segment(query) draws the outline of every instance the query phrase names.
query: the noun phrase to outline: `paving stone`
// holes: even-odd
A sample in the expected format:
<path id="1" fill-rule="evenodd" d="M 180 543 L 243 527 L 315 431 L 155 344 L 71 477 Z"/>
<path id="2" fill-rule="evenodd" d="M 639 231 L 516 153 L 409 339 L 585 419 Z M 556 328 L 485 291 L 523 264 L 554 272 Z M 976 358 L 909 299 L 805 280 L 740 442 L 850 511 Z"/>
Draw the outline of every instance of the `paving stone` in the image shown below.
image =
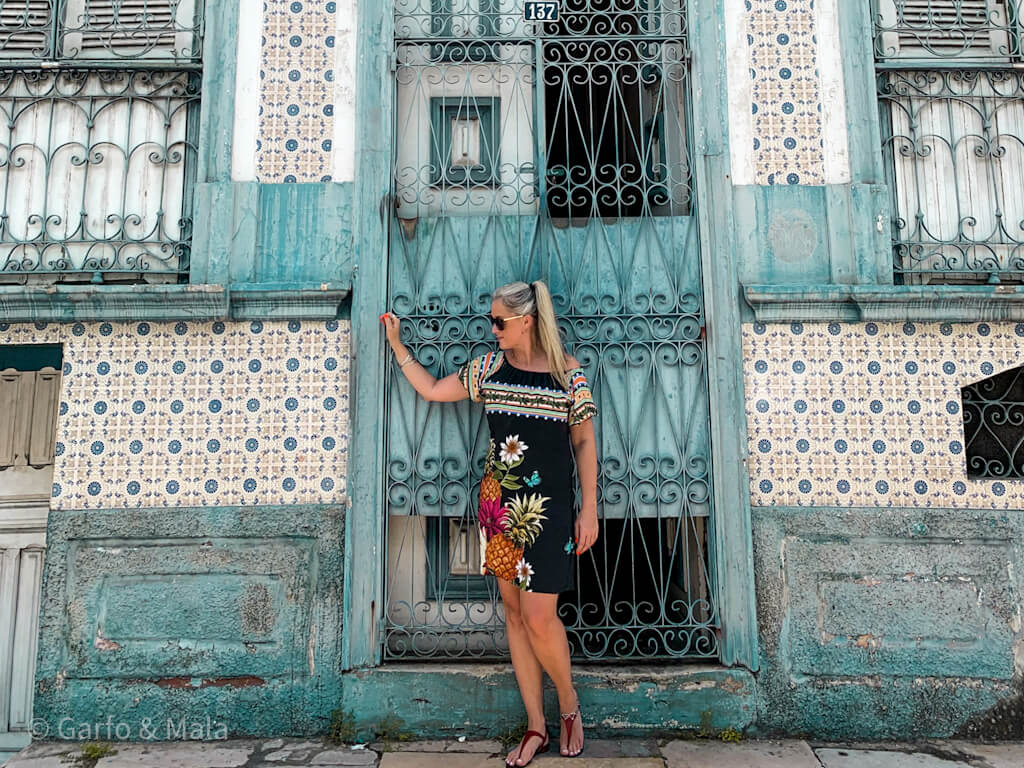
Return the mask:
<path id="1" fill-rule="evenodd" d="M 284 746 L 284 739 L 280 738 L 278 738 L 262 743 L 262 748 L 264 751 L 271 750 L 278 750 Z"/>
<path id="2" fill-rule="evenodd" d="M 68 755 L 57 755 L 30 757 L 24 757 L 19 753 L 11 758 L 5 763 L 1 763 L 6 768 L 69 768 L 77 765 L 74 754 Z"/>
<path id="3" fill-rule="evenodd" d="M 426 753 L 386 753 L 381 757 L 380 768 L 495 768 L 495 758 L 481 754 L 428 754 Z M 532 764 L 546 768 L 664 768 L 664 762 L 659 758 L 619 758 L 591 757 L 587 754 L 574 758 L 564 758 L 557 755 L 553 756 L 549 754 L 538 755 Z"/>
<path id="4" fill-rule="evenodd" d="M 585 755 L 589 757 L 613 757 L 617 758 L 634 757 L 661 757 L 661 752 L 655 740 L 635 739 L 586 739 L 585 744 Z M 553 738 L 551 748 L 557 752 L 559 743 Z"/>
<path id="5" fill-rule="evenodd" d="M 112 745 L 117 753 L 100 759 L 96 764 L 96 768 L 236 768 L 245 765 L 259 743 L 233 740 L 229 742 L 175 742 L 119 743 Z"/>
<path id="6" fill-rule="evenodd" d="M 0 757 L 0 764 L 6 768 L 68 768 L 80 752 L 80 744 L 68 742 L 49 741 L 33 742 L 11 757 L 4 763 Z"/>
<path id="7" fill-rule="evenodd" d="M 435 740 L 433 741 L 412 741 L 374 742 L 368 745 L 369 748 L 377 752 L 414 752 L 435 753 L 444 752 L 447 742 L 443 740 Z"/>
<path id="8" fill-rule="evenodd" d="M 452 753 L 469 753 L 500 754 L 505 752 L 504 748 L 498 741 L 492 740 L 469 741 L 461 742 L 457 741 L 446 742 L 445 751 Z"/>
<path id="9" fill-rule="evenodd" d="M 819 749 L 814 751 L 824 768 L 971 768 L 968 762 L 947 759 L 920 752 L 911 752 L 882 750 L 837 749 Z"/>
<path id="10" fill-rule="evenodd" d="M 959 751 L 984 759 L 991 768 L 1021 768 L 1024 764 L 1024 743 L 986 744 L 957 741 L 949 744 Z"/>
<path id="11" fill-rule="evenodd" d="M 286 761 L 299 762 L 307 760 L 314 754 L 325 749 L 328 745 L 323 742 L 299 741 L 288 743 L 287 740 L 282 748 L 261 757 L 261 760 L 269 762 L 282 762 Z"/>
<path id="12" fill-rule="evenodd" d="M 69 754 L 77 755 L 80 750 L 80 742 L 58 741 L 35 741 L 27 746 L 15 755 L 20 758 L 33 758 L 53 756 Z"/>
<path id="13" fill-rule="evenodd" d="M 764 768 L 820 768 L 820 764 L 808 744 L 803 741 L 745 741 L 737 744 L 701 740 L 697 741 L 672 741 L 661 749 L 669 768 Z"/>
<path id="14" fill-rule="evenodd" d="M 308 764 L 312 766 L 333 766 L 337 765 L 346 766 L 358 766 L 375 765 L 378 754 L 370 750 L 364 749 L 355 750 L 348 748 L 336 748 L 321 752 L 313 756 Z"/>

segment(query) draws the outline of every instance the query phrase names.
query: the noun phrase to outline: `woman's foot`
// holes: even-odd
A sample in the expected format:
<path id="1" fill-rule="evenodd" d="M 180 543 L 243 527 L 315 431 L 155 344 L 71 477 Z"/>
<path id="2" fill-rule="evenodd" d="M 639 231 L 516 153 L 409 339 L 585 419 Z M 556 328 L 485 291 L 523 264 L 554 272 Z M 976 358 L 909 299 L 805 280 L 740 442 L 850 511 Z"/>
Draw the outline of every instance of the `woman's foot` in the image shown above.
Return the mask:
<path id="1" fill-rule="evenodd" d="M 583 751 L 584 739 L 582 719 L 578 699 L 575 708 L 572 712 L 561 712 L 560 752 L 562 756 L 571 757 L 576 757 Z"/>
<path id="2" fill-rule="evenodd" d="M 506 766 L 519 768 L 529 765 L 536 754 L 549 751 L 550 740 L 546 726 L 542 726 L 543 730 L 527 730 L 518 746 L 506 755 Z"/>

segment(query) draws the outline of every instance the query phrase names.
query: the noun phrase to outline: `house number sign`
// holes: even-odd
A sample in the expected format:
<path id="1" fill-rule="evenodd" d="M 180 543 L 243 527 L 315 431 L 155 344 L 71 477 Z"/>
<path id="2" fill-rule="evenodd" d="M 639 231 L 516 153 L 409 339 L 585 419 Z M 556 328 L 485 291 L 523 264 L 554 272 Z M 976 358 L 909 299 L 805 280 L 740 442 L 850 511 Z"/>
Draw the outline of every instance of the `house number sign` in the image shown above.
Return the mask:
<path id="1" fill-rule="evenodd" d="M 528 22 L 533 21 L 557 21 L 559 17 L 559 4 L 558 0 L 524 0 L 523 13 L 523 19 Z"/>

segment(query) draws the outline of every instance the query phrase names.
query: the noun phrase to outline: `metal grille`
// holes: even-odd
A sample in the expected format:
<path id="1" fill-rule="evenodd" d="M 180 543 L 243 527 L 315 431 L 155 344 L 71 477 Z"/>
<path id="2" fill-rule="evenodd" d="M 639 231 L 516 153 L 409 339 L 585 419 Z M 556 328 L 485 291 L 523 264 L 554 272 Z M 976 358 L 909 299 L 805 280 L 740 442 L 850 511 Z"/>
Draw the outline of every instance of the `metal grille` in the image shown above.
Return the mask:
<path id="1" fill-rule="evenodd" d="M 191 196 L 195 181 L 201 73 L 202 0 L 0 0 L 0 114 L 5 118 L 0 129 L 0 282 L 177 282 L 187 278 L 192 230 Z"/>
<path id="2" fill-rule="evenodd" d="M 1024 102 L 1020 71 L 1014 67 L 1021 57 L 1019 26 L 1022 0 L 879 0 L 875 26 L 875 48 L 884 158 L 893 197 L 894 268 L 897 284 L 1022 282 L 1024 275 L 1024 194 L 1019 183 L 1024 167 Z"/>
<path id="3" fill-rule="evenodd" d="M 962 389 L 967 476 L 982 478 L 1024 478 L 1024 368 L 1015 368 L 973 384 Z"/>
<path id="4" fill-rule="evenodd" d="M 60 274 L 65 280 L 134 279 L 144 275 L 187 275 L 191 224 L 191 189 L 195 175 L 196 143 L 190 133 L 199 105 L 199 77 L 196 73 L 69 70 L 39 73 L 11 70 L 0 72 L 0 236 L 0 272 L 9 280 L 51 279 Z"/>
<path id="5" fill-rule="evenodd" d="M 41 62 L 57 62 L 62 60 L 89 61 L 92 66 L 123 66 L 128 62 L 185 68 L 198 68 L 201 57 L 201 0 L 0 0 L 0 57 L 6 66 L 38 67 Z"/>
<path id="6" fill-rule="evenodd" d="M 707 544 L 712 525 L 708 403 L 701 276 L 690 164 L 686 27 L 682 7 L 639 0 L 563 2 L 559 23 L 523 23 L 521 7 L 480 0 L 399 2 L 396 6 L 396 137 L 389 277 L 391 307 L 406 320 L 408 347 L 434 375 L 443 375 L 494 346 L 486 316 L 493 287 L 515 279 L 546 279 L 553 293 L 565 336 L 588 376 L 601 413 L 597 421 L 601 538 L 594 550 L 578 560 L 576 591 L 562 596 L 559 607 L 575 658 L 596 660 L 718 657 L 718 615 Z M 476 505 L 487 433 L 482 410 L 476 404 L 424 404 L 394 367 L 389 371 L 387 474 L 387 611 L 382 628 L 387 658 L 500 657 L 508 652 L 494 580 L 479 578 Z"/>

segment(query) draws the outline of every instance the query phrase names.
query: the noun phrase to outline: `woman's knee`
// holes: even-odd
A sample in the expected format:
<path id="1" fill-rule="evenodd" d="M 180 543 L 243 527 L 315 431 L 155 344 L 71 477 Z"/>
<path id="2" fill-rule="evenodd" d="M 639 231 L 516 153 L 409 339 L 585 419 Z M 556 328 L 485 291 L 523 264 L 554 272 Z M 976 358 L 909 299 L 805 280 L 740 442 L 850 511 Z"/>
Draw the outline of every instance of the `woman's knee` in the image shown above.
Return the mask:
<path id="1" fill-rule="evenodd" d="M 515 629 L 524 627 L 524 618 L 518 605 L 513 606 L 508 603 L 504 603 L 504 610 L 506 626 Z"/>
<path id="2" fill-rule="evenodd" d="M 531 634 L 537 635 L 546 633 L 554 616 L 545 606 L 530 606 L 521 610 L 521 618 L 523 623 Z"/>

